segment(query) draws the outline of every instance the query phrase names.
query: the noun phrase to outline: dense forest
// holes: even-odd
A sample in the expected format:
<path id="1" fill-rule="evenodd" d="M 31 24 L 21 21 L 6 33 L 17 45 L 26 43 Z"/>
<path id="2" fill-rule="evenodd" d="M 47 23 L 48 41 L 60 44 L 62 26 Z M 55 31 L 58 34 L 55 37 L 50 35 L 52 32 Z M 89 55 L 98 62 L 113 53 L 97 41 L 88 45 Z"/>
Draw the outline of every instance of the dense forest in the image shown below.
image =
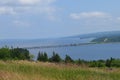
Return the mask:
<path id="1" fill-rule="evenodd" d="M 56 63 L 61 64 L 59 63 L 68 64 L 73 64 L 81 66 L 85 65 L 83 66 L 94 67 L 120 67 L 120 59 L 116 59 L 111 57 L 110 59 L 104 60 L 95 60 L 91 61 L 83 60 L 80 59 L 76 60 L 73 59 L 68 55 L 65 56 L 65 59 L 62 59 L 58 53 L 55 52 L 54 51 L 52 56 L 48 56 L 46 52 L 38 52 L 37 60 L 34 61 L 49 62 Z M 11 49 L 7 47 L 2 47 L 4 48 L 0 48 L 0 60 L 6 61 L 7 60 L 24 60 L 33 61 L 34 55 L 31 55 L 29 51 L 27 49 L 19 48 L 11 48 Z"/>

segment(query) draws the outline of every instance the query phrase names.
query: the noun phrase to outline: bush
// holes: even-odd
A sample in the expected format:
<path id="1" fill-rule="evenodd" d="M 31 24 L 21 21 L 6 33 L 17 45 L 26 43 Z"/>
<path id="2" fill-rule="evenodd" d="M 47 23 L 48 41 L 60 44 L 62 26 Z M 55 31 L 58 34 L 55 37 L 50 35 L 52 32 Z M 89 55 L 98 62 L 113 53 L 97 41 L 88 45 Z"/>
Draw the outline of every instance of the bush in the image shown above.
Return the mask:
<path id="1" fill-rule="evenodd" d="M 120 67 L 120 59 L 113 59 L 111 65 L 113 67 Z"/>
<path id="2" fill-rule="evenodd" d="M 0 51 L 0 59 L 5 60 L 12 58 L 11 57 L 11 52 L 9 48 L 1 48 Z"/>
<path id="3" fill-rule="evenodd" d="M 11 55 L 12 59 L 25 60 L 30 60 L 30 54 L 28 50 L 27 49 L 17 48 L 13 48 L 15 49 L 11 49 Z"/>
<path id="4" fill-rule="evenodd" d="M 18 48 L 10 49 L 6 47 L 5 48 L 1 48 L 0 51 L 0 59 L 3 60 L 30 60 L 30 54 L 28 50 L 26 49 Z"/>

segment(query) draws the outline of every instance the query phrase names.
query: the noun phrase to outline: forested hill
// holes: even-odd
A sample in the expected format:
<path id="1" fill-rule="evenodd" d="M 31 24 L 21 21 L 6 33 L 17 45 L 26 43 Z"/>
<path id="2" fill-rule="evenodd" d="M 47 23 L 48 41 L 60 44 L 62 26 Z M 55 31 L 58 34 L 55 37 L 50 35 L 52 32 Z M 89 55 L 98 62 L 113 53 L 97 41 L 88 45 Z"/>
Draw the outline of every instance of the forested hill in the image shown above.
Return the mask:
<path id="1" fill-rule="evenodd" d="M 111 43 L 116 42 L 120 42 L 120 31 L 112 31 L 114 32 L 109 32 L 105 33 L 107 32 L 101 33 L 101 36 L 99 36 L 93 39 L 91 42 L 102 43 L 108 43 L 113 42 Z"/>
<path id="2" fill-rule="evenodd" d="M 107 32 L 102 32 L 92 33 L 80 35 L 75 36 L 71 36 L 71 38 L 78 38 L 82 39 L 91 38 L 98 38 L 107 37 L 111 37 L 116 36 L 116 37 L 120 36 L 120 31 L 105 31 Z"/>
<path id="3" fill-rule="evenodd" d="M 74 38 L 87 39 L 92 38 L 91 42 L 101 43 L 114 42 L 120 42 L 120 31 L 109 31 L 105 32 L 101 32 L 88 34 L 75 36 L 72 36 L 72 38 Z"/>
<path id="4" fill-rule="evenodd" d="M 120 42 L 120 36 L 112 36 L 110 37 L 103 37 L 97 38 L 92 40 L 91 42 L 103 43 L 114 42 Z"/>

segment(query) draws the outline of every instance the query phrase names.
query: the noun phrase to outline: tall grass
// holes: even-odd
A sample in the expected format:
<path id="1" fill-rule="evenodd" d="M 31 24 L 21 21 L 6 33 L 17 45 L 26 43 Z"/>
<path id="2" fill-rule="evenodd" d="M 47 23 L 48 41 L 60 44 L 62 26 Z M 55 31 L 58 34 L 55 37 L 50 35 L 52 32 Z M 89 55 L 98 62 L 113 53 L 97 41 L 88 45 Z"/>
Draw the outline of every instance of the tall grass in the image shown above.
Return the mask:
<path id="1" fill-rule="evenodd" d="M 0 80 L 119 80 L 120 78 L 120 70 L 119 68 L 111 70 L 110 70 L 106 68 L 90 68 L 84 67 L 86 68 L 75 66 L 73 64 L 73 66 L 61 64 L 47 63 L 36 62 L 20 61 L 9 61 L 3 62 L 5 61 L 0 61 Z"/>

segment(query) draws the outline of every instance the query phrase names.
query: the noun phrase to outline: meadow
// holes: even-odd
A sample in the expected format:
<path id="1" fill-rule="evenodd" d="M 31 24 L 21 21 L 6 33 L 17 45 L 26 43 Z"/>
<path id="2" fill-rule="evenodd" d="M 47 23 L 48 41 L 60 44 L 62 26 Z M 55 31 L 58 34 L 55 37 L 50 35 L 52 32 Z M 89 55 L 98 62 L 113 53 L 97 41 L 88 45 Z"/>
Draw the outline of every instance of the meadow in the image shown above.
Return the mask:
<path id="1" fill-rule="evenodd" d="M 19 61 L 2 61 L 1 59 L 0 64 L 0 80 L 119 80 L 120 78 L 120 68 L 114 68 L 110 69 L 105 67 L 99 68 L 92 68 L 84 66 L 81 66 L 81 67 L 77 65 L 67 64 L 62 64 L 61 62 L 61 64 L 45 62 L 38 62 L 22 61 L 23 60 Z"/>

